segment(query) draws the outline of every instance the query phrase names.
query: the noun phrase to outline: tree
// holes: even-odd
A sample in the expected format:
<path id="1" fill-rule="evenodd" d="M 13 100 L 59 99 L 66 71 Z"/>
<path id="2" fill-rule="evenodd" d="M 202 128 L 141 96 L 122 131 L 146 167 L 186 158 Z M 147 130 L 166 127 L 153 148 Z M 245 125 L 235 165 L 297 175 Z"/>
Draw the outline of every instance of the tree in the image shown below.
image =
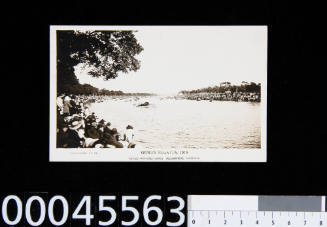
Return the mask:
<path id="1" fill-rule="evenodd" d="M 260 93 L 261 91 L 261 84 L 259 83 L 257 84 L 253 82 L 249 83 L 251 84 L 246 85 L 236 86 L 237 85 L 232 85 L 229 87 L 224 87 L 218 86 L 203 88 L 195 90 L 188 91 L 184 90 L 180 92 L 183 94 L 191 94 L 204 92 L 211 93 L 223 93 L 227 91 L 229 91 L 233 93 L 237 91 L 240 92 L 251 92 Z"/>
<path id="2" fill-rule="evenodd" d="M 133 31 L 61 31 L 57 31 L 57 87 L 58 93 L 66 92 L 70 92 L 72 86 L 80 84 L 74 72 L 74 66 L 80 63 L 83 63 L 89 66 L 92 70 L 88 73 L 95 77 L 103 77 L 105 80 L 117 78 L 119 72 L 126 73 L 130 71 L 137 71 L 140 67 L 140 62 L 134 57 L 143 51 L 143 47 L 137 42 Z"/>

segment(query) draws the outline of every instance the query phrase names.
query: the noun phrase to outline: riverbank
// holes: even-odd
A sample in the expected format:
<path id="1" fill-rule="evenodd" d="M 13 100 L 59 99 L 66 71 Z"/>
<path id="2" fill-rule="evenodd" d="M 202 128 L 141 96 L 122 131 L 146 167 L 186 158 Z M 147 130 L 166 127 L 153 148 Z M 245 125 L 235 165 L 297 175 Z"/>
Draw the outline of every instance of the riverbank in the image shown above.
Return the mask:
<path id="1" fill-rule="evenodd" d="M 235 92 L 233 93 L 229 91 L 227 91 L 223 93 L 207 93 L 203 92 L 199 93 L 181 94 L 180 94 L 176 97 L 191 100 L 195 100 L 200 101 L 200 100 L 221 101 L 227 101 L 248 102 L 260 102 L 261 100 L 260 93 L 239 92 Z"/>
<path id="2" fill-rule="evenodd" d="M 88 105 L 95 102 L 101 103 L 107 99 L 101 96 L 77 96 L 73 95 L 67 96 L 62 95 L 57 97 L 57 148 L 105 148 L 103 147 L 111 148 L 133 148 L 136 146 L 133 140 L 134 135 L 133 126 L 127 125 L 123 133 L 118 132 L 117 128 L 111 128 L 111 123 L 97 117 L 94 112 L 90 113 Z"/>

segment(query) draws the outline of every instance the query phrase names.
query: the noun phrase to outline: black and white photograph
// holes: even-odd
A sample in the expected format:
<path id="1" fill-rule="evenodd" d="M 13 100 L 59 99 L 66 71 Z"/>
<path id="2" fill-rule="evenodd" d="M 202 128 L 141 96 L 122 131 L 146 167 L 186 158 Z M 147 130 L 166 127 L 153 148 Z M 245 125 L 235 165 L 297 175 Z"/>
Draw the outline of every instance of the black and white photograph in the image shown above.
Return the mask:
<path id="1" fill-rule="evenodd" d="M 322 33 L 323 7 L 315 2 L 263 1 L 223 1 L 208 3 L 155 2 L 150 3 L 113 1 L 91 2 L 70 1 L 49 3 L 13 2 L 4 8 L 1 42 L 2 66 L 2 139 L 0 145 L 1 159 L 0 226 L 59 226 L 63 227 L 100 226 L 128 226 L 132 227 L 169 226 L 185 227 L 286 226 L 327 226 L 327 189 L 323 175 L 326 171 L 327 156 L 324 142 L 326 137 L 325 83 Z"/>
<path id="2" fill-rule="evenodd" d="M 109 161 L 184 162 L 266 162 L 267 66 L 267 26 L 54 26 L 50 27 L 50 161 Z"/>

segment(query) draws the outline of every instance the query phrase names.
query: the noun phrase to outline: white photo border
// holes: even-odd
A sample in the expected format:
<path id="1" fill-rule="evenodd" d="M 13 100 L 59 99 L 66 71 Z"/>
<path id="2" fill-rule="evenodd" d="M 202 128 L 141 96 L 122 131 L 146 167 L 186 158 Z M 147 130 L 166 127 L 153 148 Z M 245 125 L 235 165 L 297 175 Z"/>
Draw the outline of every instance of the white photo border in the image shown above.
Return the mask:
<path id="1" fill-rule="evenodd" d="M 50 82 L 49 86 L 50 90 L 49 101 L 50 105 L 49 138 L 49 161 L 52 162 L 267 162 L 267 78 L 268 48 L 268 26 L 264 25 L 256 26 L 117 26 L 113 25 L 107 26 L 91 26 L 69 25 L 59 26 L 61 25 L 50 25 Z M 173 29 L 211 29 L 214 27 L 220 27 L 237 29 L 243 27 L 260 27 L 265 34 L 266 38 L 266 76 L 261 84 L 261 148 L 259 149 L 143 149 L 105 148 L 56 148 L 56 129 L 57 125 L 56 108 L 57 80 L 56 60 L 57 58 L 57 43 L 56 30 L 82 30 L 129 30 L 166 28 Z"/>

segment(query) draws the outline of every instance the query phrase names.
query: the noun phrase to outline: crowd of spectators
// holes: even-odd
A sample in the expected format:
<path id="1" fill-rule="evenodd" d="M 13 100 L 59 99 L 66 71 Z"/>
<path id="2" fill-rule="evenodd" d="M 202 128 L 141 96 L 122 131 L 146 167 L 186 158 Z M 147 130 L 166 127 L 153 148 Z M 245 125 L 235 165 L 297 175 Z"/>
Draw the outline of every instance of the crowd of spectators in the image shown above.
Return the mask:
<path id="1" fill-rule="evenodd" d="M 125 132 L 122 134 L 118 132 L 116 128 L 111 128 L 111 123 L 107 122 L 103 119 L 98 119 L 94 112 L 90 114 L 89 108 L 84 104 L 89 102 L 90 97 L 85 96 L 65 95 L 61 95 L 57 97 L 57 148 L 135 148 L 135 144 L 133 141 L 134 133 L 132 125 L 127 125 Z"/>

